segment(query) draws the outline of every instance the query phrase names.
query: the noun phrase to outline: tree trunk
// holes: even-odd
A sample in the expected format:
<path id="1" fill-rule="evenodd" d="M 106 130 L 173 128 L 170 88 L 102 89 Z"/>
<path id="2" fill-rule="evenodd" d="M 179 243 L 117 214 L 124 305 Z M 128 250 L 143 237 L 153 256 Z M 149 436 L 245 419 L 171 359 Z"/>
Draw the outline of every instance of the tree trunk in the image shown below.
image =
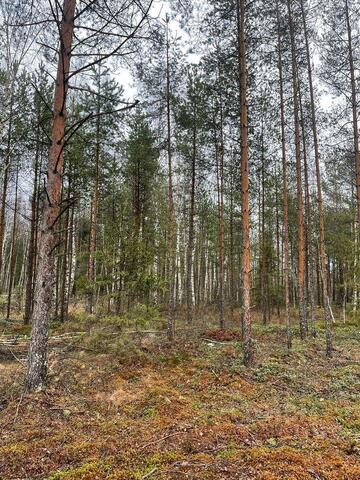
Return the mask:
<path id="1" fill-rule="evenodd" d="M 247 77 L 246 54 L 245 23 L 245 0 L 237 0 L 238 45 L 240 100 L 240 125 L 241 147 L 241 185 L 242 199 L 241 203 L 242 211 L 242 247 L 243 251 L 242 258 L 242 276 L 243 298 L 243 310 L 242 325 L 244 349 L 244 365 L 251 366 L 254 362 L 254 351 L 251 327 L 251 261 L 250 238 L 250 220 L 249 197 L 249 163 L 248 140 L 248 117 L 247 94 Z"/>
<path id="2" fill-rule="evenodd" d="M 307 291 L 306 297 L 309 309 L 311 326 L 311 332 L 313 337 L 316 337 L 316 328 L 314 306 L 314 292 L 315 288 L 314 273 L 314 253 L 312 225 L 312 220 L 311 201 L 309 183 L 308 163 L 307 159 L 306 142 L 305 121 L 303 108 L 301 91 L 299 89 L 299 100 L 300 114 L 302 129 L 303 157 L 305 192 L 305 211 L 306 221 L 305 240 L 307 259 L 306 265 Z M 308 326 L 306 323 L 307 332 L 308 334 Z M 299 76 L 297 81 L 300 82 Z"/>
<path id="3" fill-rule="evenodd" d="M 225 260 L 224 243 L 224 168 L 224 146 L 223 123 L 223 113 L 222 100 L 220 97 L 220 130 L 219 173 L 219 313 L 220 327 L 225 328 L 225 316 L 224 311 L 225 307 L 224 290 L 224 264 Z"/>
<path id="4" fill-rule="evenodd" d="M 220 142 L 218 141 L 217 134 L 216 114 L 214 112 L 214 117 L 213 121 L 214 127 L 214 137 L 215 149 L 216 167 L 217 189 L 218 222 L 219 226 L 218 235 L 218 256 L 219 260 L 218 277 L 218 282 L 219 290 L 218 295 L 219 317 L 219 326 L 222 330 L 225 326 L 224 315 L 224 155 L 223 132 L 223 122 L 222 101 L 220 98 Z"/>
<path id="5" fill-rule="evenodd" d="M 36 241 L 37 219 L 38 188 L 39 163 L 40 157 L 39 129 L 37 129 L 37 140 L 34 167 L 34 180 L 33 191 L 31 201 L 31 217 L 30 234 L 28 251 L 27 264 L 26 286 L 24 320 L 24 324 L 29 324 L 31 316 L 33 304 L 33 294 L 34 276 L 36 252 Z"/>
<path id="6" fill-rule="evenodd" d="M 170 74 L 169 51 L 170 47 L 169 40 L 169 19 L 167 16 L 166 37 L 166 103 L 167 125 L 167 142 L 168 164 L 168 225 L 167 240 L 168 274 L 168 308 L 167 331 L 167 336 L 170 341 L 174 340 L 175 332 L 174 310 L 175 308 L 175 251 L 175 218 L 173 192 L 173 175 L 171 129 L 171 112 L 170 97 L 171 93 L 170 84 Z"/>
<path id="7" fill-rule="evenodd" d="M 66 288 L 67 293 L 66 298 L 66 303 L 65 310 L 68 315 L 70 301 L 73 290 L 74 280 L 75 280 L 76 260 L 76 241 L 75 237 L 76 233 L 75 224 L 75 214 L 74 212 L 76 207 L 72 204 L 71 210 L 69 228 L 69 235 L 68 258 L 67 285 Z"/>
<path id="8" fill-rule="evenodd" d="M 99 67 L 98 80 L 98 92 L 96 110 L 97 117 L 96 120 L 95 167 L 95 174 L 92 199 L 91 205 L 90 224 L 89 254 L 88 267 L 89 294 L 87 300 L 87 310 L 90 314 L 93 313 L 96 275 L 96 262 L 95 257 L 97 246 L 97 225 L 99 205 L 99 186 L 100 164 L 100 104 L 99 100 L 101 91 L 101 74 L 100 70 L 101 66 L 99 62 L 98 69 Z"/>
<path id="9" fill-rule="evenodd" d="M 39 260 L 36 285 L 34 296 L 34 307 L 32 317 L 32 333 L 30 343 L 26 381 L 27 390 L 35 390 L 44 386 L 46 381 L 47 373 L 48 331 L 55 278 L 53 253 L 56 247 L 55 228 L 61 213 L 61 193 L 63 162 L 63 151 L 65 139 L 66 121 L 66 103 L 71 50 L 73 37 L 74 16 L 76 0 L 64 0 L 63 9 L 63 16 L 60 28 L 60 47 L 54 98 L 54 116 L 51 137 L 52 141 L 49 154 L 47 176 L 46 197 L 39 241 Z"/>
<path id="10" fill-rule="evenodd" d="M 357 242 L 359 245 L 360 237 L 360 157 L 359 132 L 357 106 L 357 86 L 355 76 L 355 69 L 353 49 L 353 45 L 348 0 L 345 0 L 345 12 L 347 28 L 348 44 L 348 53 L 351 87 L 351 102 L 353 122 L 353 129 L 354 149 L 355 159 L 356 181 L 356 191 L 357 231 L 358 237 Z M 357 286 L 355 288 L 356 296 L 354 299 L 354 306 L 357 305 Z M 358 280 L 355 273 L 355 285 L 357 285 Z M 355 253 L 356 258 L 358 255 L 357 249 Z M 356 261 L 358 264 L 358 257 Z M 354 310 L 356 310 L 355 306 Z"/>
<path id="11" fill-rule="evenodd" d="M 281 38 L 281 33 L 280 18 L 279 5 L 277 0 L 277 24 L 278 46 L 278 61 L 279 77 L 280 99 L 281 144 L 282 164 L 283 190 L 283 234 L 284 262 L 283 271 L 284 279 L 285 313 L 285 317 L 287 332 L 287 345 L 288 349 L 292 349 L 292 329 L 290 320 L 289 305 L 289 226 L 288 203 L 288 169 L 286 152 L 285 133 L 285 117 L 284 96 L 283 73 Z"/>
<path id="12" fill-rule="evenodd" d="M 261 186 L 259 189 L 259 223 L 260 221 L 259 230 L 259 236 L 261 239 L 261 257 L 260 280 L 261 304 L 263 325 L 266 325 L 270 319 L 269 310 L 268 285 L 269 281 L 267 263 L 267 240 L 265 230 L 265 174 L 266 176 L 265 167 L 264 133 L 264 113 L 262 110 L 261 117 Z"/>
<path id="13" fill-rule="evenodd" d="M 331 322 L 333 318 L 328 292 L 327 259 L 325 239 L 325 231 L 324 212 L 321 179 L 320 158 L 318 142 L 317 123 L 315 104 L 315 99 L 313 83 L 310 51 L 305 11 L 304 8 L 304 0 L 301 0 L 301 4 L 305 41 L 307 61 L 310 96 L 311 117 L 314 148 L 315 165 L 316 173 L 317 197 L 319 221 L 319 231 L 320 269 L 323 287 L 323 297 L 326 337 L 326 351 L 328 356 L 332 356 L 332 343 Z M 360 166 L 360 158 L 359 163 Z"/>
<path id="14" fill-rule="evenodd" d="M 68 206 L 64 223 L 64 227 L 65 231 L 64 236 L 64 243 L 62 259 L 61 280 L 61 286 L 60 309 L 60 321 L 64 323 L 67 319 L 68 314 L 67 305 L 67 289 L 68 281 L 67 283 L 68 273 L 68 261 L 69 239 L 70 215 L 69 204 L 70 200 L 71 184 L 69 180 L 68 192 L 68 196 L 67 200 Z"/>
<path id="15" fill-rule="evenodd" d="M 298 235 L 298 270 L 297 274 L 299 310 L 300 336 L 303 341 L 305 339 L 307 327 L 305 296 L 305 243 L 303 209 L 302 176 L 301 154 L 300 133 L 299 110 L 299 104 L 298 93 L 299 87 L 297 77 L 297 67 L 296 50 L 294 26 L 293 21 L 290 4 L 290 0 L 287 0 L 287 4 L 291 45 L 292 71 L 294 118 L 295 139 L 296 159 L 296 173 L 297 195 L 297 213 Z"/>
<path id="16" fill-rule="evenodd" d="M 196 105 L 194 102 L 193 109 L 193 136 L 191 172 L 190 206 L 189 215 L 189 224 L 188 241 L 186 257 L 186 289 L 187 311 L 187 322 L 190 326 L 193 320 L 192 316 L 193 312 L 193 283 L 192 279 L 193 275 L 193 255 L 194 233 L 195 200 L 196 174 L 196 165 L 197 143 L 197 131 L 196 124 L 197 120 L 196 109 Z"/>
<path id="17" fill-rule="evenodd" d="M 6 210 L 6 204 L 7 194 L 9 179 L 11 159 L 12 126 L 13 120 L 13 90 L 14 86 L 13 83 L 10 86 L 10 104 L 9 121 L 7 135 L 7 139 L 5 156 L 4 169 L 3 183 L 2 188 L 1 207 L 0 214 L 0 276 L 3 268 L 3 249 L 5 232 Z"/>
<path id="18" fill-rule="evenodd" d="M 230 193 L 230 222 L 229 226 L 230 246 L 230 250 L 229 254 L 230 260 L 230 288 L 231 306 L 232 314 L 233 316 L 236 302 L 235 270 L 235 256 L 234 233 L 234 178 L 233 165 L 231 166 Z"/>
<path id="19" fill-rule="evenodd" d="M 15 259 L 16 258 L 15 253 L 16 232 L 17 228 L 17 221 L 18 199 L 18 178 L 19 168 L 17 165 L 16 169 L 15 190 L 15 196 L 13 216 L 13 220 L 11 240 L 10 248 L 9 263 L 9 279 L 8 288 L 7 309 L 6 318 L 8 319 L 10 318 L 11 306 L 12 293 L 14 281 Z"/>

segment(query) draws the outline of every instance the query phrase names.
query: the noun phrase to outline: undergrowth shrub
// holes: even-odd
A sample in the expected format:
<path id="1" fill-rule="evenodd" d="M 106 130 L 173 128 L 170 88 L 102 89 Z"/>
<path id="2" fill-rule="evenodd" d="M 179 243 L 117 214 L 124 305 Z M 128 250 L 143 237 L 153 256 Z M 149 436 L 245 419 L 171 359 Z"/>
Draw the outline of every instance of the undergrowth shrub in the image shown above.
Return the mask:
<path id="1" fill-rule="evenodd" d="M 106 354 L 114 356 L 119 363 L 124 364 L 146 364 L 150 359 L 150 353 L 133 339 L 120 332 L 115 332 L 107 330 L 94 329 L 88 334 L 81 338 L 80 343 L 80 348 L 82 348 L 86 351 L 96 354 Z"/>

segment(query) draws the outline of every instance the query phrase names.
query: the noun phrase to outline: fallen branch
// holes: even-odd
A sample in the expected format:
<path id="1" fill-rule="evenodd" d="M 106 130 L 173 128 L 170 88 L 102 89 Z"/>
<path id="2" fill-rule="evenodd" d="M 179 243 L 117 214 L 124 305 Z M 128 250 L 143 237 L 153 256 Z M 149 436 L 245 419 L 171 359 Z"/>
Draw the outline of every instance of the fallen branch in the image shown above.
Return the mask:
<path id="1" fill-rule="evenodd" d="M 230 345 L 240 343 L 237 341 L 227 341 L 223 342 L 215 340 L 204 338 L 203 339 L 203 340 L 210 343 L 214 343 L 224 345 Z"/>
<path id="2" fill-rule="evenodd" d="M 22 391 L 20 399 L 17 405 L 16 411 L 13 419 L 13 425 L 15 424 L 18 417 L 20 405 L 21 405 L 24 395 L 24 391 L 23 393 Z"/>
<path id="3" fill-rule="evenodd" d="M 154 467 L 152 470 L 145 475 L 141 477 L 141 480 L 144 480 L 148 478 L 154 474 L 158 470 L 157 467 Z"/>
<path id="4" fill-rule="evenodd" d="M 4 345 L 7 349 L 17 362 L 21 364 L 25 369 L 26 365 L 26 364 L 17 357 L 17 356 L 8 345 Z"/>
<path id="5" fill-rule="evenodd" d="M 218 380 L 220 381 L 221 379 L 219 375 L 212 369 L 211 370 L 211 371 L 213 374 L 217 379 Z"/>

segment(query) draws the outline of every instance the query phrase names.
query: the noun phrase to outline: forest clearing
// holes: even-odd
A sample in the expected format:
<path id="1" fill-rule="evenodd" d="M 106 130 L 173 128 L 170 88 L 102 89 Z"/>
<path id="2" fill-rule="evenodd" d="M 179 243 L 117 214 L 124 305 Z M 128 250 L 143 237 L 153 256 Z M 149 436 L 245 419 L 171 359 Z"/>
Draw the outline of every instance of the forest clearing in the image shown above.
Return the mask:
<path id="1" fill-rule="evenodd" d="M 360 0 L 0 0 L 0 291 L 0 480 L 213 480 L 360 480 Z"/>
<path id="2" fill-rule="evenodd" d="M 96 479 L 138 480 L 147 478 L 160 479 L 239 479 L 356 480 L 360 478 L 360 418 L 359 323 L 337 324 L 334 335 L 337 346 L 333 358 L 329 361 L 321 350 L 323 331 L 318 337 L 303 344 L 296 338 L 292 352 L 287 351 L 284 325 L 277 323 L 269 326 L 255 325 L 257 366 L 249 370 L 241 364 L 241 346 L 236 330 L 210 330 L 182 333 L 172 345 L 163 338 L 133 337 L 121 342 L 113 335 L 118 328 L 108 322 L 94 328 L 67 349 L 50 354 L 50 383 L 47 391 L 25 395 L 21 386 L 25 368 L 14 359 L 0 364 L 0 400 L 1 410 L 0 471 L 3 479 L 91 480 Z M 87 329 L 93 324 L 88 322 L 81 325 Z"/>

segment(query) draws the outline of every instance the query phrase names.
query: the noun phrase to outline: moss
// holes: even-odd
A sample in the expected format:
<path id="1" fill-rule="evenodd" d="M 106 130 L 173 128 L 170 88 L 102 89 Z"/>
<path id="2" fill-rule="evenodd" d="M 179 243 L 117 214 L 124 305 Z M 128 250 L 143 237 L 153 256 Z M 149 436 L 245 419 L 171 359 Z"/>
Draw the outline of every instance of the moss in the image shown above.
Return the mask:
<path id="1" fill-rule="evenodd" d="M 161 355 L 158 357 L 158 361 L 163 364 L 170 366 L 175 367 L 184 363 L 188 361 L 192 358 L 191 357 L 188 352 L 184 351 L 180 351 L 178 352 L 172 352 L 169 354 Z"/>
<path id="2" fill-rule="evenodd" d="M 234 459 L 238 456 L 240 452 L 239 449 L 232 445 L 231 445 L 225 449 L 221 450 L 217 453 L 217 457 L 223 459 L 230 459 L 228 460 Z"/>
<path id="3" fill-rule="evenodd" d="M 150 479 L 163 480 L 187 475 L 203 479 L 219 478 L 224 466 L 227 478 L 236 478 L 240 470 L 246 479 L 255 474 L 263 480 L 310 478 L 312 470 L 321 478 L 359 480 L 359 441 L 360 412 L 357 389 L 357 364 L 359 353 L 352 340 L 359 334 L 352 328 L 341 328 L 337 324 L 334 329 L 337 348 L 332 360 L 326 360 L 323 350 L 323 330 L 315 341 L 307 341 L 302 346 L 297 338 L 290 354 L 283 347 L 276 328 L 272 334 L 258 326 L 257 366 L 249 370 L 242 366 L 242 352 L 240 346 L 226 355 L 226 346 L 218 344 L 212 349 L 203 341 L 177 339 L 174 345 L 158 343 L 155 349 L 146 350 L 147 362 L 144 366 L 130 346 L 119 340 L 119 352 L 124 347 L 134 359 L 125 365 L 117 353 L 100 355 L 73 352 L 71 357 L 54 363 L 53 373 L 59 381 L 52 380 L 47 393 L 21 397 L 20 385 L 9 395 L 8 386 L 14 383 L 13 374 L 15 367 L 0 370 L 5 380 L 0 386 L 1 394 L 7 401 L 5 415 L 0 416 L 0 430 L 5 432 L 0 450 L 0 470 L 5 478 L 21 478 L 24 469 L 29 477 L 51 480 L 139 480 L 156 468 Z M 103 345 L 115 345 L 116 335 L 108 335 Z M 131 395 L 130 401 L 123 401 L 120 387 Z M 178 432 L 179 436 L 163 441 L 161 437 Z M 118 391 L 119 404 L 109 402 Z M 67 419 L 62 413 L 68 408 L 72 413 Z M 17 408 L 19 413 L 14 424 L 9 419 L 16 418 Z M 140 448 L 152 442 L 147 449 Z"/>
<path id="4" fill-rule="evenodd" d="M 354 407 L 350 407 L 342 408 L 337 410 L 336 420 L 343 428 L 346 434 L 360 436 L 360 405 L 355 405 Z"/>
<path id="5" fill-rule="evenodd" d="M 270 375 L 273 375 L 278 373 L 282 367 L 281 366 L 277 361 L 271 361 L 264 363 L 257 368 L 253 371 L 253 377 L 256 381 L 263 382 L 267 380 Z"/>
<path id="6" fill-rule="evenodd" d="M 19 443 L 7 445 L 3 447 L 0 447 L 0 455 L 23 454 L 25 454 L 28 449 L 28 444 L 24 442 L 19 442 Z"/>
<path id="7" fill-rule="evenodd" d="M 105 463 L 96 461 L 92 461 L 84 464 L 80 466 L 70 469 L 62 471 L 56 472 L 48 477 L 47 480 L 67 480 L 92 479 L 96 475 L 100 475 L 100 478 L 105 478 L 102 476 L 110 471 L 110 465 Z"/>
<path id="8" fill-rule="evenodd" d="M 156 407 L 154 406 L 146 406 L 141 412 L 141 416 L 148 418 L 152 418 L 156 417 L 157 413 Z"/>

